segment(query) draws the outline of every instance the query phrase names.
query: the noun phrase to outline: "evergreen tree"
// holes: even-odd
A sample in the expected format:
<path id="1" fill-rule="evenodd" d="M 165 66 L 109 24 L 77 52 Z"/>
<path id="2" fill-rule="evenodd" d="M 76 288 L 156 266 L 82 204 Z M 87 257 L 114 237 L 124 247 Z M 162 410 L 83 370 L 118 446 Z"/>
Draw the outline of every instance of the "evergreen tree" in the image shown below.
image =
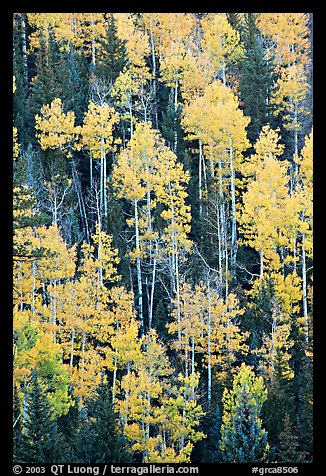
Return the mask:
<path id="1" fill-rule="evenodd" d="M 289 415 L 286 415 L 283 421 L 284 427 L 283 431 L 279 434 L 279 449 L 278 454 L 277 461 L 281 463 L 288 463 L 286 464 L 304 462 L 303 459 L 302 454 L 300 454 L 298 450 L 299 444 L 299 439 L 296 433 L 297 430 L 294 426 L 290 419 Z"/>
<path id="2" fill-rule="evenodd" d="M 261 408 L 267 397 L 267 392 L 265 388 L 263 379 L 260 377 L 256 377 L 250 367 L 242 364 L 239 372 L 234 379 L 232 391 L 224 390 L 223 399 L 224 406 L 223 419 L 223 423 L 221 429 L 221 439 L 220 448 L 223 452 L 223 457 L 226 462 L 238 463 L 251 462 L 262 462 L 266 461 L 269 448 L 267 441 L 267 433 L 262 427 L 262 422 L 260 418 Z"/>
<path id="3" fill-rule="evenodd" d="M 18 440 L 18 444 L 16 448 L 16 459 L 18 462 L 31 463 L 59 463 L 69 461 L 69 456 L 67 450 L 67 446 L 63 436 L 58 427 L 57 422 L 53 417 L 53 410 L 48 401 L 47 396 L 40 384 L 37 373 L 33 372 L 31 387 L 26 397 L 26 409 L 20 438 Z"/>
<path id="4" fill-rule="evenodd" d="M 95 398 L 89 401 L 88 414 L 85 416 L 84 423 L 80 431 L 77 443 L 77 451 L 80 457 L 79 461 L 90 463 L 104 463 L 109 461 L 113 463 L 131 462 L 131 456 L 126 446 L 126 443 L 119 428 L 118 420 L 113 408 L 111 392 L 106 384 L 101 383 L 98 388 Z"/>
<path id="5" fill-rule="evenodd" d="M 266 420 L 266 428 L 268 432 L 269 442 L 272 447 L 277 447 L 280 433 L 281 433 L 284 426 L 283 422 L 286 417 L 293 419 L 295 413 L 294 400 L 294 396 L 292 388 L 293 382 L 288 377 L 288 367 L 287 362 L 284 361 L 283 354 L 278 350 L 275 358 L 273 379 L 272 380 L 269 389 L 269 397 L 264 408 L 264 420 Z"/>
<path id="6" fill-rule="evenodd" d="M 99 41 L 100 45 L 98 62 L 96 70 L 96 75 L 106 80 L 109 84 L 113 84 L 120 73 L 128 64 L 128 58 L 125 45 L 126 41 L 119 38 L 117 34 L 116 20 L 113 13 L 107 14 L 106 27 L 106 38 Z"/>
<path id="7" fill-rule="evenodd" d="M 248 126 L 248 138 L 252 144 L 258 138 L 262 125 L 269 124 L 272 118 L 271 113 L 271 108 L 269 104 L 269 100 L 273 83 L 272 64 L 271 59 L 267 59 L 263 48 L 261 35 L 256 25 L 257 13 L 246 13 L 244 16 L 244 22 L 242 28 L 241 35 L 245 48 L 245 55 L 240 65 L 239 86 L 245 115 L 251 117 L 251 121 Z"/>

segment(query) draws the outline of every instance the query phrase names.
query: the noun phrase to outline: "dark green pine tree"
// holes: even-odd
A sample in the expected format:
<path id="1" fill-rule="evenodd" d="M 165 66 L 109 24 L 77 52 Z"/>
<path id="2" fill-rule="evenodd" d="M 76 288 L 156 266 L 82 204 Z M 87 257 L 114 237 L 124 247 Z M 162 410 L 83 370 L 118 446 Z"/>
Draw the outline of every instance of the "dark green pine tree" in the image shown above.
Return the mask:
<path id="1" fill-rule="evenodd" d="M 53 417 L 53 411 L 49 403 L 46 395 L 39 382 L 37 374 L 34 372 L 32 378 L 32 382 L 26 401 L 25 419 L 22 424 L 21 429 L 21 434 L 17 437 L 16 444 L 16 461 L 28 463 L 58 463 L 69 462 L 69 456 L 68 447 L 64 438 L 58 427 L 57 422 Z"/>
<path id="2" fill-rule="evenodd" d="M 95 463 L 113 463 L 132 462 L 132 457 L 126 445 L 126 442 L 119 427 L 118 421 L 113 409 L 112 398 L 110 390 L 106 384 L 99 384 L 95 398 L 89 402 L 87 415 L 84 416 L 84 422 L 79 432 L 76 444 L 76 454 L 80 462 Z"/>
<path id="3" fill-rule="evenodd" d="M 14 125 L 19 130 L 21 143 L 25 145 L 27 144 L 27 140 L 26 129 L 28 129 L 28 124 L 26 120 L 26 108 L 28 93 L 28 83 L 27 54 L 24 55 L 23 36 L 22 19 L 25 14 L 22 13 L 18 14 L 14 14 L 13 33 L 13 75 L 15 79 L 16 90 L 13 97 L 13 115 Z M 24 33 L 24 38 L 26 38 L 26 30 Z"/>
<path id="4" fill-rule="evenodd" d="M 83 51 L 76 53 L 71 45 L 70 52 L 59 55 L 58 66 L 58 78 L 61 84 L 60 89 L 62 92 L 60 97 L 64 105 L 65 112 L 68 111 L 73 111 L 76 116 L 76 124 L 82 124 L 84 114 L 87 109 L 88 102 L 89 86 L 90 71 L 86 56 Z"/>
<path id="5" fill-rule="evenodd" d="M 203 420 L 200 430 L 206 434 L 206 438 L 195 444 L 194 448 L 191 455 L 191 461 L 193 464 L 198 463 L 219 463 L 223 462 L 223 457 L 222 452 L 219 448 L 220 432 L 222 421 L 222 417 L 219 405 L 216 405 L 214 409 L 212 404 L 210 410 L 209 408 Z"/>
<path id="6" fill-rule="evenodd" d="M 284 427 L 283 421 L 286 417 L 286 415 L 293 420 L 295 413 L 293 386 L 293 380 L 288 378 L 288 369 L 282 353 L 278 351 L 275 358 L 274 369 L 274 374 L 268 390 L 268 399 L 265 403 L 263 417 L 266 422 L 265 426 L 268 432 L 269 442 L 272 448 L 274 449 L 278 448 L 279 436 Z"/>
<path id="7" fill-rule="evenodd" d="M 241 31 L 240 32 L 241 38 L 245 48 L 245 55 L 243 60 L 239 66 L 239 86 L 241 99 L 245 115 L 250 116 L 251 120 L 248 127 L 248 137 L 251 143 L 255 142 L 259 135 L 262 125 L 271 123 L 273 118 L 269 99 L 270 98 L 273 82 L 272 63 L 271 59 L 267 59 L 263 48 L 263 44 L 261 34 L 256 25 L 257 13 L 245 13 Z"/>
<path id="8" fill-rule="evenodd" d="M 100 45 L 96 70 L 96 75 L 110 84 L 113 84 L 120 73 L 128 63 L 128 57 L 125 45 L 125 41 L 118 38 L 117 34 L 116 21 L 112 13 L 108 13 L 106 20 L 106 38 L 100 41 Z"/>
<path id="9" fill-rule="evenodd" d="M 31 57 L 30 74 L 33 79 L 31 84 L 30 93 L 27 102 L 27 110 L 28 112 L 27 119 L 29 126 L 29 141 L 33 146 L 37 145 L 37 140 L 35 136 L 35 115 L 40 113 L 41 107 L 45 104 L 50 104 L 54 98 L 63 98 L 62 81 L 62 71 L 59 65 L 60 52 L 52 33 L 50 33 L 48 39 L 40 37 L 40 47 Z"/>
<path id="10" fill-rule="evenodd" d="M 17 448 L 19 448 L 21 444 L 22 426 L 22 404 L 18 395 L 17 387 L 18 386 L 14 385 L 13 392 L 13 460 L 16 461 L 16 456 Z"/>
<path id="11" fill-rule="evenodd" d="M 279 449 L 277 453 L 277 462 L 290 464 L 304 462 L 304 457 L 299 451 L 299 442 L 298 431 L 293 424 L 289 415 L 287 413 L 283 421 L 284 430 L 279 434 Z"/>
<path id="12" fill-rule="evenodd" d="M 231 414 L 232 427 L 226 429 L 223 439 L 224 448 L 223 457 L 225 462 L 237 463 L 260 462 L 266 462 L 267 450 L 268 445 L 267 440 L 267 432 L 262 429 L 259 419 L 260 408 L 257 404 L 253 403 L 250 393 L 243 387 L 240 394 L 240 404 L 237 408 L 235 414 Z"/>
<path id="13" fill-rule="evenodd" d="M 314 440 L 313 399 L 314 386 L 313 375 L 313 366 L 312 357 L 308 355 L 305 355 L 301 362 L 300 372 L 298 374 L 295 384 L 297 385 L 296 406 L 296 413 L 297 417 L 294 425 L 298 428 L 299 444 L 300 451 L 305 455 L 305 462 L 313 462 L 313 438 Z M 311 353 L 311 348 L 309 348 L 312 344 L 308 343 L 306 351 Z"/>

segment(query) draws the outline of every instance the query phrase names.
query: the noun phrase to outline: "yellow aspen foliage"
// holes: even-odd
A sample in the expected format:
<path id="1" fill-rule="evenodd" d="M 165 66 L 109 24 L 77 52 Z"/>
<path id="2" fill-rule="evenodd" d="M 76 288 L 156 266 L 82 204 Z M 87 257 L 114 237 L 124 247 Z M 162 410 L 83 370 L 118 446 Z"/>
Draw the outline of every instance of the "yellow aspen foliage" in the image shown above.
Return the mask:
<path id="1" fill-rule="evenodd" d="M 262 346 L 258 349 L 253 351 L 260 359 L 258 370 L 266 382 L 273 380 L 275 368 L 275 364 L 278 358 L 282 360 L 283 368 L 283 377 L 285 377 L 289 380 L 294 377 L 294 373 L 290 366 L 291 355 L 290 355 L 289 350 L 294 346 L 295 342 L 291 337 L 291 323 L 288 316 L 282 313 L 281 309 L 277 306 L 273 306 L 271 320 L 269 323 L 271 327 L 270 334 L 264 334 Z"/>
<path id="2" fill-rule="evenodd" d="M 226 82 L 227 65 L 233 61 L 241 59 L 244 53 L 243 47 L 240 41 L 240 34 L 229 24 L 226 13 L 210 13 L 201 19 L 201 24 L 203 32 L 202 45 L 203 51 L 208 53 L 209 61 L 213 66 L 213 70 L 215 74 L 220 73 L 220 76 L 224 83 Z"/>
<path id="3" fill-rule="evenodd" d="M 258 17 L 257 23 L 262 33 L 269 41 L 273 49 L 274 60 L 277 65 L 286 66 L 295 62 L 307 63 L 308 59 L 307 55 L 309 46 L 307 41 L 308 29 L 307 31 L 308 16 L 303 13 L 261 13 Z"/>
<path id="4" fill-rule="evenodd" d="M 69 249 L 60 234 L 58 227 L 54 224 L 47 227 L 45 226 L 37 228 L 32 242 L 33 246 L 43 249 L 43 256 L 38 260 L 37 267 L 37 273 L 43 284 L 48 283 L 52 283 L 56 280 L 68 278 L 73 276 L 75 272 L 76 248 L 75 246 Z"/>
<path id="5" fill-rule="evenodd" d="M 177 377 L 176 384 L 172 386 L 167 397 L 163 399 L 161 409 L 161 419 L 159 427 L 159 444 L 155 449 L 151 456 L 151 461 L 160 462 L 168 461 L 169 456 L 174 455 L 175 459 L 174 461 L 179 463 L 190 462 L 190 455 L 195 443 L 206 437 L 204 433 L 198 430 L 199 421 L 204 415 L 202 408 L 192 397 L 192 388 L 197 389 L 199 381 L 199 374 L 196 373 L 188 377 L 183 377 L 180 373 Z"/>
<path id="6" fill-rule="evenodd" d="M 114 150 L 113 135 L 113 127 L 119 120 L 119 116 L 112 107 L 105 103 L 101 104 L 97 104 L 93 102 L 89 102 L 88 109 L 85 114 L 82 128 L 81 129 L 81 139 L 78 147 L 83 147 L 90 151 L 90 152 L 94 158 L 99 159 L 103 158 L 107 153 Z"/>
<path id="7" fill-rule="evenodd" d="M 103 231 L 100 231 L 98 223 L 95 232 L 92 236 L 93 244 L 97 247 L 97 255 L 98 267 L 101 272 L 101 277 L 104 283 L 119 281 L 121 277 L 117 273 L 116 265 L 120 263 L 120 259 L 118 256 L 118 249 L 113 248 L 112 241 L 112 237 Z"/>
<path id="8" fill-rule="evenodd" d="M 289 194 L 287 186 L 289 178 L 287 174 L 288 166 L 286 161 L 280 162 L 270 154 L 265 156 L 264 161 L 257 165 L 255 180 L 248 185 L 247 191 L 243 196 L 243 206 L 239 220 L 243 237 L 243 242 L 261 253 L 261 274 L 265 266 L 272 270 L 280 270 L 281 264 L 277 246 L 284 245 L 284 236 L 288 221 L 288 217 L 283 215 Z"/>
<path id="9" fill-rule="evenodd" d="M 281 138 L 279 134 L 279 129 L 275 130 L 271 129 L 269 125 L 263 125 L 259 137 L 254 145 L 254 149 L 255 153 L 251 155 L 247 161 L 243 163 L 240 169 L 242 174 L 246 176 L 255 177 L 258 166 L 262 164 L 266 158 L 270 156 L 276 158 L 274 159 L 281 157 L 284 151 L 285 146 L 279 143 Z"/>
<path id="10" fill-rule="evenodd" d="M 309 54 L 310 45 L 308 39 L 308 15 L 303 13 L 262 13 L 258 19 L 258 25 L 267 40 L 268 46 L 268 51 L 271 50 L 279 77 L 273 92 L 272 103 L 276 104 L 275 115 L 282 113 L 284 125 L 288 130 L 294 131 L 294 142 L 295 154 L 298 154 L 298 133 L 301 127 L 302 117 L 309 115 L 310 111 L 304 106 L 303 102 L 309 90 L 308 78 Z"/>
<path id="11" fill-rule="evenodd" d="M 158 29 L 157 48 L 160 58 L 161 79 L 169 86 L 175 88 L 182 77 L 184 72 L 188 67 L 188 52 L 192 41 L 191 34 L 195 27 L 195 19 L 193 15 L 188 13 L 163 13 L 155 15 L 158 22 Z"/>
<path id="12" fill-rule="evenodd" d="M 53 418 L 66 414 L 73 403 L 68 392 L 70 383 L 69 375 L 65 366 L 62 362 L 62 350 L 59 344 L 53 343 L 51 335 L 44 333 L 40 330 L 38 322 L 30 311 L 19 312 L 15 307 L 14 314 L 14 335 L 16 346 L 14 354 L 14 368 L 13 373 L 15 384 L 18 386 L 20 395 L 23 396 L 32 376 L 33 370 L 36 370 L 43 384 L 49 402 L 53 410 Z"/>
<path id="13" fill-rule="evenodd" d="M 150 77 L 150 72 L 146 63 L 146 58 L 150 53 L 150 47 L 148 35 L 146 33 L 136 26 L 135 20 L 132 13 L 115 13 L 114 17 L 116 21 L 117 33 L 120 40 L 124 40 L 129 59 L 131 64 L 130 66 L 133 72 L 137 72 L 140 75 L 149 79 Z"/>
<path id="14" fill-rule="evenodd" d="M 296 193 L 294 193 L 294 200 L 298 203 L 300 223 L 299 224 L 299 231 L 305 235 L 305 241 L 304 245 L 308 257 L 312 257 L 313 249 L 313 189 L 313 132 L 305 137 L 305 143 L 300 155 L 293 158 L 299 167 L 298 176 L 299 183 L 297 185 Z"/>
<path id="15" fill-rule="evenodd" d="M 75 113 L 70 111 L 65 114 L 63 111 L 63 106 L 60 98 L 55 98 L 50 105 L 43 105 L 41 109 L 41 114 L 35 116 L 36 123 L 35 127 L 38 132 L 36 136 L 39 140 L 40 145 L 43 150 L 60 148 L 61 150 L 72 149 L 72 143 L 77 139 L 78 129 L 75 125 Z"/>
<path id="16" fill-rule="evenodd" d="M 244 312 L 244 309 L 240 309 L 238 300 L 232 292 L 225 303 L 218 295 L 215 291 L 211 291 L 210 296 L 210 324 L 206 320 L 207 334 L 210 326 L 210 343 L 211 347 L 210 352 L 211 364 L 216 370 L 216 376 L 217 380 L 225 381 L 231 372 L 234 372 L 234 366 L 242 357 L 248 353 L 249 348 L 246 342 L 249 336 L 249 332 L 242 332 L 238 324 L 239 318 Z M 205 360 L 207 363 L 209 356 L 207 346 L 207 342 L 203 338 L 201 346 L 206 347 L 205 352 Z"/>

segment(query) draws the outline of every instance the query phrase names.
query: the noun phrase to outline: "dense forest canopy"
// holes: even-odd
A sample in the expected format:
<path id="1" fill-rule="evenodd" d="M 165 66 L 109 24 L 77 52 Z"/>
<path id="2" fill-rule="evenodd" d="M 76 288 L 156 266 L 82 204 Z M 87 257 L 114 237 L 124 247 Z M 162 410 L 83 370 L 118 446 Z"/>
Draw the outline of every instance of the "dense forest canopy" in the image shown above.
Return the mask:
<path id="1" fill-rule="evenodd" d="M 14 422 L 14 460 L 20 462 L 172 462 L 176 463 L 225 462 L 312 462 L 312 450 L 312 253 L 312 14 L 302 13 L 15 13 L 13 19 L 14 182 L 13 186 L 14 222 Z"/>

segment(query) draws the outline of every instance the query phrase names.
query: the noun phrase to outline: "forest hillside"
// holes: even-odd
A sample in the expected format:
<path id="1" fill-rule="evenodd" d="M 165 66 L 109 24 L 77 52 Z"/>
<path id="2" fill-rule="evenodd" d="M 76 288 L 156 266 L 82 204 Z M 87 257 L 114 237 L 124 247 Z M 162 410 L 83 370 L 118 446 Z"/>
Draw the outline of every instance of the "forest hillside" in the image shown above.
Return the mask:
<path id="1" fill-rule="evenodd" d="M 122 462 L 144 463 L 261 462 L 299 463 L 312 461 L 312 311 L 313 301 L 312 190 L 312 13 L 16 13 L 13 17 L 13 116 L 14 327 L 14 460 L 18 462 L 81 463 Z"/>

